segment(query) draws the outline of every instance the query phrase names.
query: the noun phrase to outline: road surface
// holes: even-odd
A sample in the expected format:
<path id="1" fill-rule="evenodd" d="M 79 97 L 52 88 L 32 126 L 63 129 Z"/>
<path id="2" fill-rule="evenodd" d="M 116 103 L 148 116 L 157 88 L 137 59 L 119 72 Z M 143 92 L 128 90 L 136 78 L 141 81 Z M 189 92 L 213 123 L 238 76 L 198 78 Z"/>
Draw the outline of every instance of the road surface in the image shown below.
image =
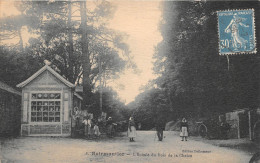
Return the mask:
<path id="1" fill-rule="evenodd" d="M 134 142 L 130 142 L 126 136 L 109 139 L 91 140 L 65 138 L 43 137 L 22 137 L 14 139 L 0 139 L 1 144 L 0 149 L 0 159 L 3 163 L 7 162 L 30 163 L 84 163 L 93 162 L 122 163 L 131 162 L 135 163 L 142 162 L 146 163 L 150 162 L 171 163 L 217 163 L 245 163 L 249 161 L 250 157 L 248 154 L 222 147 L 219 147 L 197 141 L 189 140 L 186 142 L 182 142 L 180 138 L 175 134 L 169 131 L 164 133 L 166 137 L 162 142 L 158 141 L 155 137 L 155 131 L 137 131 L 137 137 Z"/>

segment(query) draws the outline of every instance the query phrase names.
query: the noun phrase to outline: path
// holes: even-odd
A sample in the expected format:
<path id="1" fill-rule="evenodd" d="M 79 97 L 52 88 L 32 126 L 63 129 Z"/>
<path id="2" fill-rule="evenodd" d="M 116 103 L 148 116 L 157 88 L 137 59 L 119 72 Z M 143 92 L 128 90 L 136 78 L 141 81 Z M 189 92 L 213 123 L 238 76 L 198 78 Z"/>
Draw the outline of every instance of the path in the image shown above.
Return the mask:
<path id="1" fill-rule="evenodd" d="M 95 141 L 93 140 L 89 141 L 81 139 L 63 138 L 41 137 L 23 137 L 15 139 L 7 139 L 1 140 L 0 155 L 0 159 L 4 162 L 8 160 L 9 162 L 30 163 L 43 163 L 47 162 L 56 163 L 77 163 L 100 162 L 104 162 L 113 163 L 120 162 L 124 163 L 128 162 L 132 162 L 136 163 L 141 162 L 160 162 L 165 163 L 169 162 L 174 163 L 198 162 L 207 163 L 246 163 L 251 157 L 245 153 L 221 147 L 219 147 L 197 141 L 189 140 L 185 142 L 180 141 L 180 137 L 176 136 L 171 132 L 165 132 L 166 138 L 161 142 L 155 140 L 155 131 L 138 131 L 137 134 L 138 134 L 135 142 L 129 142 L 128 137 L 119 137 L 110 139 Z"/>

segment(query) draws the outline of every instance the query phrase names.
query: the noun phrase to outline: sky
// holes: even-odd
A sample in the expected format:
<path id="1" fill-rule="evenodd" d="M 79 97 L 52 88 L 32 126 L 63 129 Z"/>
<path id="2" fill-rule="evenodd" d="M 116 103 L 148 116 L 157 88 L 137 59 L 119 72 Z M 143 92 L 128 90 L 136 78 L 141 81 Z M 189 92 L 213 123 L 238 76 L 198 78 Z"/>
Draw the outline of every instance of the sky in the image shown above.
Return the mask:
<path id="1" fill-rule="evenodd" d="M 161 18 L 160 1 L 114 1 L 114 4 L 117 5 L 117 10 L 115 13 L 114 17 L 110 22 L 111 28 L 124 32 L 129 35 L 127 42 L 129 46 L 131 53 L 138 68 L 141 72 L 137 74 L 130 70 L 126 70 L 120 77 L 116 82 L 124 85 L 125 87 L 122 91 L 115 86 L 114 85 L 114 89 L 117 90 L 119 96 L 126 104 L 134 100 L 134 99 L 140 92 L 140 87 L 148 83 L 148 81 L 154 79 L 155 77 L 152 70 L 153 66 L 153 60 L 154 48 L 162 39 L 158 27 Z"/>
<path id="2" fill-rule="evenodd" d="M 160 1 L 146 1 L 114 0 L 110 0 L 111 3 L 116 6 L 116 10 L 113 17 L 109 22 L 109 27 L 118 31 L 123 32 L 128 36 L 125 41 L 129 46 L 130 51 L 131 51 L 130 55 L 133 57 L 133 61 L 136 63 L 137 67 L 140 71 L 137 75 L 132 69 L 126 69 L 122 74 L 119 79 L 115 80 L 110 84 L 113 88 L 118 94 L 121 101 L 127 104 L 130 102 L 134 101 L 135 97 L 140 93 L 140 87 L 141 87 L 148 83 L 148 81 L 154 79 L 155 77 L 152 70 L 153 68 L 153 60 L 154 48 L 162 39 L 158 27 L 161 18 Z M 13 15 L 17 14 L 14 7 L 13 8 L 12 3 L 4 1 L 0 1 L 0 17 Z M 124 89 L 118 86 L 123 84 Z"/>

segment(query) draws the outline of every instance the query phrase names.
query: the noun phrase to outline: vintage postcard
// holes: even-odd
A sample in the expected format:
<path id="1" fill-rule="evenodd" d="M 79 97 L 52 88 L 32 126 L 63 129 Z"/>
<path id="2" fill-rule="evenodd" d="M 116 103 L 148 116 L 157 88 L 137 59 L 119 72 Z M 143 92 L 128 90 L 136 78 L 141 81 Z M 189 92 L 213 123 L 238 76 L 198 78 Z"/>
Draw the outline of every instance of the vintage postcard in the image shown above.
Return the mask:
<path id="1" fill-rule="evenodd" d="M 249 163 L 260 162 L 260 55 L 259 51 L 260 27 L 260 1 L 198 1 L 166 0 L 28 0 L 0 0 L 0 163 L 94 163 L 98 162 L 111 163 Z"/>

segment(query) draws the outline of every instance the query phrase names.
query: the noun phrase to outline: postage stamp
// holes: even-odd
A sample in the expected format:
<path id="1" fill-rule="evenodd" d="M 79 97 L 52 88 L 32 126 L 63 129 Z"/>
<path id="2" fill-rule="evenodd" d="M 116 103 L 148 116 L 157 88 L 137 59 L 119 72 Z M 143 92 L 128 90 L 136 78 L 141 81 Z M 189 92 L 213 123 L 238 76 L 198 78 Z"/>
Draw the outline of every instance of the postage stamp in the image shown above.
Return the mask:
<path id="1" fill-rule="evenodd" d="M 257 53 L 256 52 L 256 43 L 255 32 L 254 13 L 254 9 L 247 9 L 243 10 L 231 10 L 219 11 L 217 12 L 218 18 L 218 23 L 219 45 L 219 54 L 222 55 L 243 54 Z"/>

